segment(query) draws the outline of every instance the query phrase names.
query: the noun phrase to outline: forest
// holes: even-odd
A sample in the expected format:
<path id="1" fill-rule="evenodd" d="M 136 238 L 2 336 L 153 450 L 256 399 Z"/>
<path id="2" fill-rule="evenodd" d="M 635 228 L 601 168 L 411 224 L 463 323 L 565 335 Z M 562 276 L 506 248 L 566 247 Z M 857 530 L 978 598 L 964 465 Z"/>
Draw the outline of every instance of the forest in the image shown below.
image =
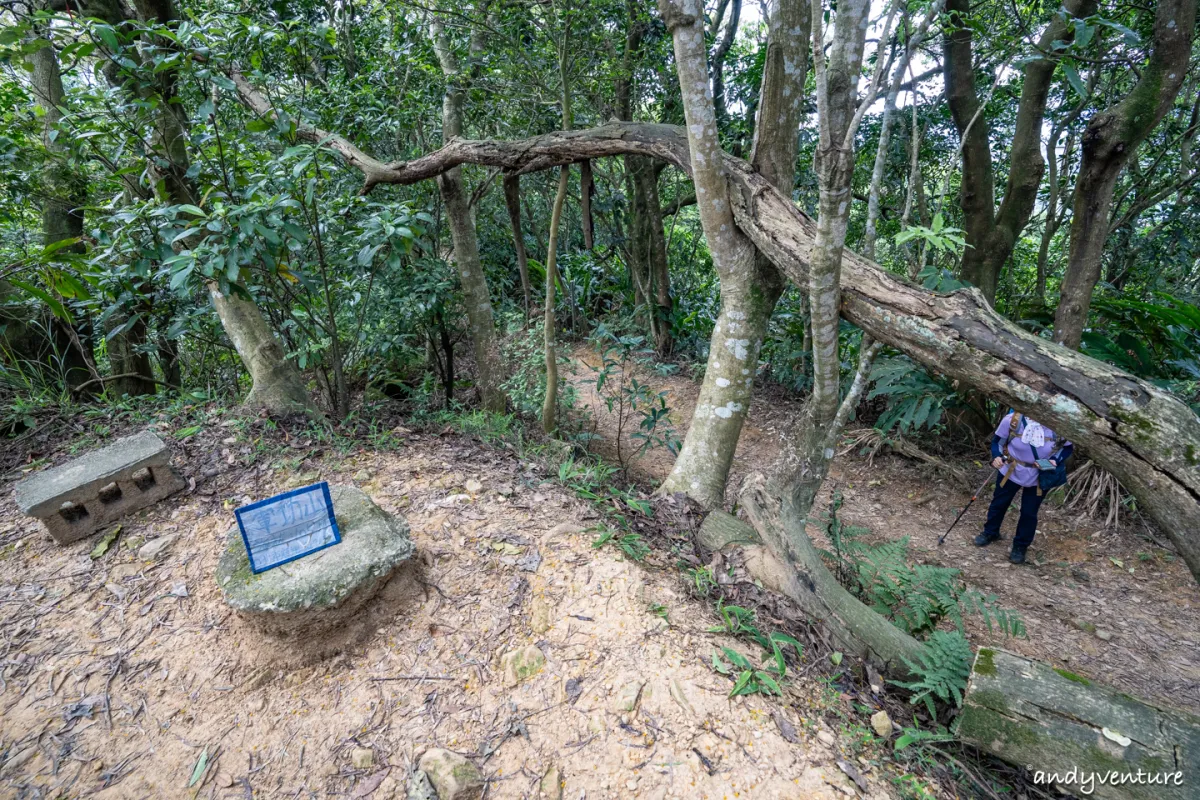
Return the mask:
<path id="1" fill-rule="evenodd" d="M 894 693 L 911 721 L 886 716 L 891 783 L 830 761 L 859 796 L 988 797 L 1019 783 L 1029 797 L 1053 794 L 961 726 L 968 677 L 993 644 L 1155 701 L 1200 712 L 1199 631 L 1146 627 L 1179 643 L 1156 678 L 1136 675 L 1153 647 L 1128 635 L 1122 667 L 1059 657 L 1051 627 L 1032 632 L 1046 581 L 1103 596 L 1112 613 L 1131 602 L 1195 618 L 1200 589 L 1200 63 L 1195 1 L 869 0 L 273 0 L 260 7 L 217 0 L 2 0 L 0 8 L 0 416 L 5 484 L 151 423 L 187 463 L 188 490 L 215 515 L 284 487 L 290 473 L 342 471 L 383 490 L 416 480 L 379 453 L 424 464 L 454 497 L 481 497 L 488 480 L 455 476 L 471 458 L 541 463 L 551 483 L 588 508 L 584 550 L 671 573 L 719 632 L 765 654 L 760 668 L 729 647 L 711 657 L 710 678 L 734 674 L 733 696 L 794 696 L 809 663 L 857 684 L 874 712 Z M 1073 442 L 1065 486 L 1049 490 L 1028 567 L 983 560 L 971 544 L 992 494 L 989 441 L 1011 410 Z M 33 558 L 15 514 L 1 540 L 4 603 L 31 600 L 20 559 Z M 164 780 L 242 794 L 222 779 L 211 744 Z M 323 776 L 347 796 L 366 797 L 387 779 L 353 757 L 354 765 Z M 487 778 L 496 796 L 553 796 L 539 766 L 534 788 Z M 1110 630 L 1066 601 L 1060 622 L 1075 634 Z M 12 760 L 30 731 L 0 725 L 0 752 Z M 1067 557 L 1051 530 L 1070 528 L 1086 558 Z M 570 765 L 559 783 L 609 796 L 607 783 L 572 782 Z M 499 480 L 496 503 L 536 492 Z M 58 796 L 30 775 L 19 796 Z M 133 677 L 131 650 L 122 649 L 111 673 Z M 633 796 L 668 790 L 647 773 Z M 101 716 L 118 717 L 109 675 Z M 702 746 L 697 774 L 720 774 Z M 25 643 L 8 619 L 8 655 Z M 403 508 L 424 551 L 414 504 Z"/>

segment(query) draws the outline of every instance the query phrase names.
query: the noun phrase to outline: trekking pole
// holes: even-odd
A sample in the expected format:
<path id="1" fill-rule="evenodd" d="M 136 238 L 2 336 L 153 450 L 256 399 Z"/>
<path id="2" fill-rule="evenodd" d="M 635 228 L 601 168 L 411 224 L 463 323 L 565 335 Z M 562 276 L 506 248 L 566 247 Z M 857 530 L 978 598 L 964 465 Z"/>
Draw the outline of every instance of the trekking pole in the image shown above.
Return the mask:
<path id="1" fill-rule="evenodd" d="M 962 518 L 970 507 L 978 498 L 991 481 L 999 474 L 998 471 L 993 469 L 982 485 L 976 491 L 964 508 L 960 511 L 958 515 L 946 532 L 939 537 L 937 544 L 938 548 L 942 545 L 950 533 Z"/>

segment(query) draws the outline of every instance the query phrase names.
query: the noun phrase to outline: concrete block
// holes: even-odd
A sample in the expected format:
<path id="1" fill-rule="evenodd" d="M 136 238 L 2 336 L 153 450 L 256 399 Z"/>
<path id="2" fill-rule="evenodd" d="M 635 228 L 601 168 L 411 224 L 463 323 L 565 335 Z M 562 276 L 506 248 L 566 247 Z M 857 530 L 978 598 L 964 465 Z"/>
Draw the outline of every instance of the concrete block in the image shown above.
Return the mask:
<path id="1" fill-rule="evenodd" d="M 14 497 L 21 511 L 40 520 L 58 544 L 67 544 L 86 537 L 124 515 L 150 505 L 183 488 L 183 481 L 169 464 L 170 453 L 163 441 L 148 430 L 119 439 L 106 446 L 60 466 L 33 474 L 16 485 Z"/>

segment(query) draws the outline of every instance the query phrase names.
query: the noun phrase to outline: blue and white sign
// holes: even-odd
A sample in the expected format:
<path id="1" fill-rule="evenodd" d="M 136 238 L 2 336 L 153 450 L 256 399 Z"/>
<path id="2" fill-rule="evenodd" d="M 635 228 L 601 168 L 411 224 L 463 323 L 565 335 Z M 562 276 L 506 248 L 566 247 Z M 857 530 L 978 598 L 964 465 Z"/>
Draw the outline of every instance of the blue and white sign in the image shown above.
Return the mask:
<path id="1" fill-rule="evenodd" d="M 257 574 L 292 561 L 340 542 L 340 533 L 335 518 L 328 483 L 322 482 L 317 484 L 287 492 L 237 509 L 235 513 L 253 573 Z"/>

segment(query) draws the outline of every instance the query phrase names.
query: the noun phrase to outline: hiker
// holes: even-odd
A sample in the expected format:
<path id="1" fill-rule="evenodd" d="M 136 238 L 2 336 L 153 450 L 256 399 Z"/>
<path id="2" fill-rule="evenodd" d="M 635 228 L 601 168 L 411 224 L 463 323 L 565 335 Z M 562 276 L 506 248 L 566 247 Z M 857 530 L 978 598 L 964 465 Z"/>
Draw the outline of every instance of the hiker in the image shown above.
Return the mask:
<path id="1" fill-rule="evenodd" d="M 1005 515 L 1018 491 L 1022 492 L 1020 514 L 1009 560 L 1015 564 L 1024 564 L 1027 550 L 1036 534 L 1038 512 L 1045 492 L 1065 482 L 1065 461 L 1073 453 L 1073 444 L 1069 441 L 1058 442 L 1055 432 L 1018 412 L 1009 412 L 1000 423 L 991 442 L 992 466 L 1000 472 L 984 529 L 974 540 L 976 545 L 982 547 L 1002 538 L 1000 531 Z"/>

